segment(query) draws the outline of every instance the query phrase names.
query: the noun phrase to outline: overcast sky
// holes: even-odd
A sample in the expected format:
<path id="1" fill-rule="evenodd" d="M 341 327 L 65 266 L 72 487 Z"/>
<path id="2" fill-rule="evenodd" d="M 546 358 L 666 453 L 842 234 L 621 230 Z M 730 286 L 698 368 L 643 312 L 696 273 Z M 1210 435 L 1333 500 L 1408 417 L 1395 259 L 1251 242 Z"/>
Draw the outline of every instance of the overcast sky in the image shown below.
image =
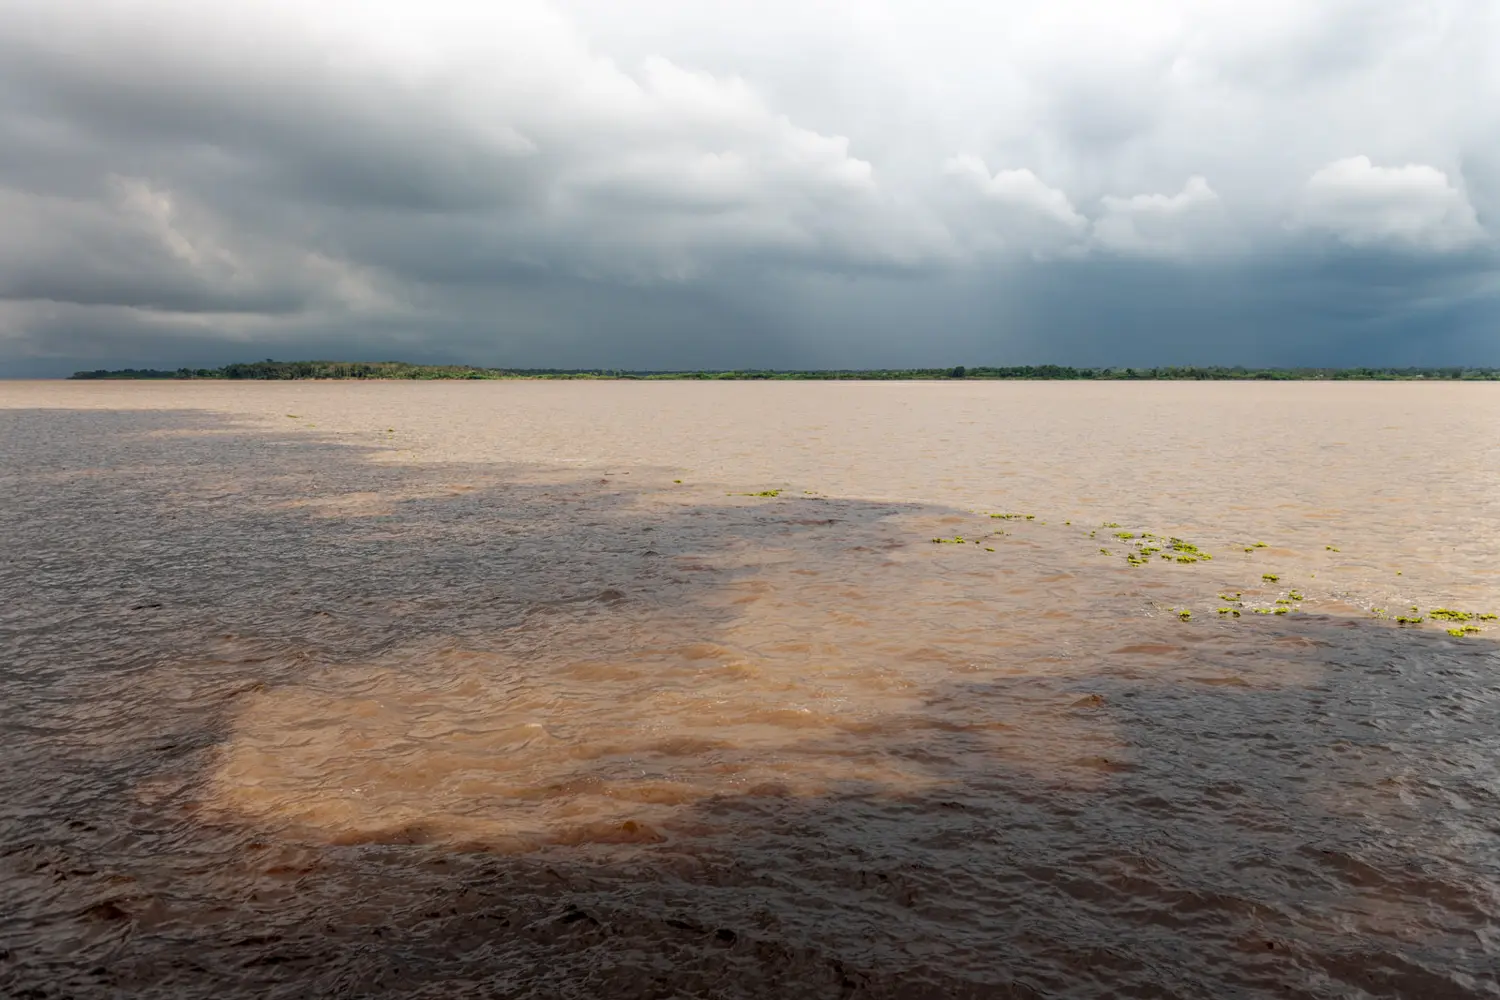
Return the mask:
<path id="1" fill-rule="evenodd" d="M 1500 0 L 990 0 L 183 0 L 0 0 L 0 375 L 60 375 L 82 367 L 210 365 L 264 357 L 396 358 L 520 366 L 697 367 L 855 367 L 1007 363 L 1500 364 Z"/>

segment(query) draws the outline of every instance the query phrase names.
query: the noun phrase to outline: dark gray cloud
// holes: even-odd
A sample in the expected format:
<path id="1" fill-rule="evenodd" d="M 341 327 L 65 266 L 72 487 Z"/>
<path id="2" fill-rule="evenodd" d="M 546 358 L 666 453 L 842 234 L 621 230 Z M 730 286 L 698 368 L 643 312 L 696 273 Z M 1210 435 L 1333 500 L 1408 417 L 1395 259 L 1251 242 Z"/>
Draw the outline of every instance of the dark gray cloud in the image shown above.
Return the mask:
<path id="1" fill-rule="evenodd" d="M 332 0 L 312 6 L 287 0 L 0 0 L 0 374 L 51 374 L 95 366 L 209 364 L 262 356 L 398 357 L 533 366 L 688 367 L 1024 363 L 1500 363 L 1500 69 L 1500 17 L 1492 6 L 1452 0 L 1409 6 L 1345 2 L 1088 4 L 837 3 L 556 0 Z"/>

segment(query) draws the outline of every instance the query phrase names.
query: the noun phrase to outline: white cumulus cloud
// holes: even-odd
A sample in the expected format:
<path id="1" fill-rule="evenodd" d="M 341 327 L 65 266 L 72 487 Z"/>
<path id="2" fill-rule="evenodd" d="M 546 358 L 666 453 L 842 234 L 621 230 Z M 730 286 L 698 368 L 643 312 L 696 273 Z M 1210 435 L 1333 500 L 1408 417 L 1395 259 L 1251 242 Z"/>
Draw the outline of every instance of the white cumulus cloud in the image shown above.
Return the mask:
<path id="1" fill-rule="evenodd" d="M 1486 237 L 1465 192 L 1440 169 L 1420 163 L 1388 168 L 1375 165 L 1368 156 L 1361 155 L 1333 161 L 1315 172 L 1307 181 L 1297 221 L 1304 227 L 1329 233 L 1353 246 L 1398 245 L 1433 251 L 1450 251 L 1472 246 Z"/>
<path id="2" fill-rule="evenodd" d="M 965 243 L 978 250 L 1005 249 L 1040 254 L 1066 249 L 1087 229 L 1088 223 L 1062 190 L 1049 186 L 1028 168 L 1001 169 L 993 172 L 981 158 L 966 154 L 949 158 L 944 165 L 944 172 L 971 197 L 959 200 L 953 227 L 965 235 Z"/>
<path id="3" fill-rule="evenodd" d="M 1174 195 L 1142 194 L 1126 197 L 1108 195 L 1103 198 L 1101 214 L 1094 220 L 1092 236 L 1097 246 L 1110 251 L 1148 256 L 1176 257 L 1221 248 L 1224 242 L 1226 221 L 1220 197 L 1203 176 L 1189 177 L 1181 191 Z"/>

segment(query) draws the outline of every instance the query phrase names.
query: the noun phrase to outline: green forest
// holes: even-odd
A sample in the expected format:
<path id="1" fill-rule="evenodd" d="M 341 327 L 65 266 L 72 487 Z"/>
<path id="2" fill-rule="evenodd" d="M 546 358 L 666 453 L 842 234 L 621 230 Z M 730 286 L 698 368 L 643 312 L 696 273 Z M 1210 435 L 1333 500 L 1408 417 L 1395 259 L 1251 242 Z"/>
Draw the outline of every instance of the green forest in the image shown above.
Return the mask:
<path id="1" fill-rule="evenodd" d="M 1180 366 L 1143 368 L 1124 367 L 1014 366 L 846 370 L 740 370 L 652 371 L 601 369 L 554 369 L 488 368 L 460 365 L 424 365 L 401 362 L 282 361 L 268 360 L 258 362 L 236 363 L 213 369 L 132 369 L 79 371 L 71 379 L 178 380 L 225 379 L 230 380 L 381 379 L 391 380 L 600 379 L 656 380 L 924 380 L 947 379 L 998 380 L 1213 380 L 1236 381 L 1369 380 L 1500 380 L 1500 369 L 1459 367 L 1401 368 L 1268 368 Z"/>

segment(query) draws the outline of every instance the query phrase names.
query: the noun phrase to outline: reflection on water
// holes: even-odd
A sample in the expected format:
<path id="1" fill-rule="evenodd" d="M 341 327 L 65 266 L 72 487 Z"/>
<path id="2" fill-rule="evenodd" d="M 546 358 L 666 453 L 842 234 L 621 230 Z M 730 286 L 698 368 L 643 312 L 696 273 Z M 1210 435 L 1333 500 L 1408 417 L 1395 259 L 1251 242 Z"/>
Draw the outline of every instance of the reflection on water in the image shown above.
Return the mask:
<path id="1" fill-rule="evenodd" d="M 1463 484 L 1442 488 L 1446 458 L 1382 477 L 1389 496 L 1416 490 L 1403 478 L 1430 471 L 1426 522 L 1401 535 L 1409 510 L 1358 533 L 1369 490 L 1317 479 L 1318 500 L 1208 481 L 1196 498 L 1157 495 L 1182 470 L 1124 481 L 1102 450 L 1090 500 L 1062 495 L 1086 473 L 1059 468 L 1055 495 L 1035 502 L 1048 453 L 1020 440 L 980 462 L 1029 463 L 1023 492 L 968 496 L 985 474 L 931 458 L 929 488 L 873 489 L 878 442 L 831 449 L 808 398 L 772 417 L 790 473 L 767 475 L 768 451 L 712 413 L 698 427 L 728 452 L 719 480 L 685 476 L 670 421 L 651 461 L 649 411 L 620 427 L 612 464 L 578 436 L 579 463 L 543 462 L 489 424 L 496 396 L 451 394 L 425 413 L 380 411 L 375 390 L 409 402 L 407 387 L 130 387 L 159 393 L 244 390 L 237 416 L 126 405 L 29 410 L 40 389 L 16 387 L 0 417 L 3 558 L 0 603 L 0 994 L 215 996 L 1500 996 L 1500 779 L 1500 655 L 1486 630 L 1463 638 L 1371 617 L 1393 599 L 1498 611 L 1493 576 L 1422 556 L 1431 540 L 1475 536 Z M 1215 559 L 1128 566 L 1117 530 L 1191 536 Z M 1195 509 L 1231 487 L 1245 510 L 1287 509 L 1264 537 Z M 918 461 L 909 428 L 935 418 L 905 413 L 883 425 L 890 453 Z M 455 427 L 447 452 L 400 456 L 384 426 L 435 442 Z M 1196 396 L 1132 411 L 1142 428 L 1186 419 Z M 901 408 L 950 407 L 951 397 L 905 393 Z M 891 480 L 920 481 L 922 469 L 892 465 Z M 664 410 L 683 405 L 678 386 L 662 386 Z M 361 438 L 338 419 L 383 428 Z"/>

